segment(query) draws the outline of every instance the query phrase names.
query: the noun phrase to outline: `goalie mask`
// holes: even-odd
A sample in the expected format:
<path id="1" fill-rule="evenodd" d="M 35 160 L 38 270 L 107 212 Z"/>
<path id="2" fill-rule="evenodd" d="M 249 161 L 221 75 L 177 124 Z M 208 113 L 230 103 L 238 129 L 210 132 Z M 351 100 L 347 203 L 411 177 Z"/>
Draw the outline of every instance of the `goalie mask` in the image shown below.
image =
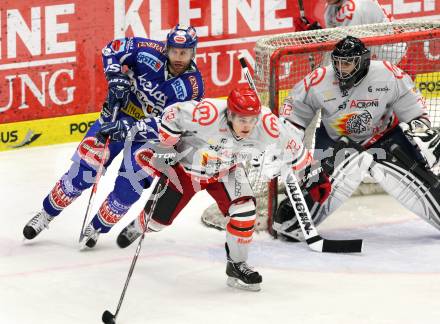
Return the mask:
<path id="1" fill-rule="evenodd" d="M 347 90 L 359 83 L 368 72 L 370 61 L 370 51 L 368 50 L 360 39 L 350 36 L 348 36 L 337 43 L 331 55 L 333 68 L 339 81 L 339 83 L 341 90 Z"/>

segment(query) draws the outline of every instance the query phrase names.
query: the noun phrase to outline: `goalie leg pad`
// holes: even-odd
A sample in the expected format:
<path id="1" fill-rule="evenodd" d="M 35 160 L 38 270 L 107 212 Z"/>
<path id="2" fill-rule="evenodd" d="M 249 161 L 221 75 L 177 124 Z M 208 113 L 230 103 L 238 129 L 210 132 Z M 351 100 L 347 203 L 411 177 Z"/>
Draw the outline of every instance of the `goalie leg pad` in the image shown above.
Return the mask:
<path id="1" fill-rule="evenodd" d="M 440 179 L 423 167 L 421 163 L 412 158 L 396 146 L 392 152 L 387 152 L 387 159 L 378 161 L 371 169 L 371 174 L 383 189 L 407 209 L 413 212 L 433 226 L 440 230 Z"/>
<path id="2" fill-rule="evenodd" d="M 344 161 L 340 163 L 335 167 L 331 178 L 332 190 L 329 196 L 325 202 L 321 204 L 312 201 L 306 192 L 304 196 L 308 205 L 313 220 L 316 226 L 323 221 L 346 201 L 358 187 L 367 173 L 373 161 L 373 157 L 369 154 L 365 152 L 360 153 L 355 151 L 351 151 L 350 155 L 346 157 Z M 289 199 L 288 198 L 281 202 L 273 221 L 272 228 L 278 233 L 288 237 L 296 241 L 300 241 L 304 240 L 302 233 L 295 214 Z"/>

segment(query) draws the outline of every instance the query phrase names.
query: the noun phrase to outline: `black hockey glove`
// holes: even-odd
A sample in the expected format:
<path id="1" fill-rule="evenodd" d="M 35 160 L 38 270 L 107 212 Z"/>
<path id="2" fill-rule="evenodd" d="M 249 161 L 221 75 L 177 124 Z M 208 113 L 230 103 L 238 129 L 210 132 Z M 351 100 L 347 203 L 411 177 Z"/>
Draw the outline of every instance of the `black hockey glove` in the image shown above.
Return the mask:
<path id="1" fill-rule="evenodd" d="M 131 126 L 127 120 L 119 120 L 114 122 L 110 122 L 102 124 L 100 129 L 95 136 L 98 141 L 105 144 L 107 138 L 110 138 L 111 141 L 124 141 Z"/>
<path id="2" fill-rule="evenodd" d="M 130 91 L 130 81 L 129 77 L 125 74 L 120 72 L 116 73 L 112 72 L 106 73 L 106 78 L 108 81 L 108 86 L 107 105 L 104 105 L 101 114 L 103 121 L 111 121 L 114 111 L 115 107 L 118 105 L 120 109 L 124 108 L 128 102 L 128 98 Z"/>
<path id="3" fill-rule="evenodd" d="M 303 173 L 303 177 L 299 179 L 299 184 L 302 189 L 305 199 L 309 208 L 316 202 L 322 204 L 328 197 L 331 191 L 331 184 L 328 175 L 320 165 L 320 164 L 315 162 L 306 167 Z"/>
<path id="4" fill-rule="evenodd" d="M 427 164 L 430 168 L 434 167 L 439 164 L 440 160 L 440 128 L 431 128 L 423 121 L 419 119 L 415 119 L 407 123 L 401 123 L 399 125 L 408 139 L 418 147 Z"/>

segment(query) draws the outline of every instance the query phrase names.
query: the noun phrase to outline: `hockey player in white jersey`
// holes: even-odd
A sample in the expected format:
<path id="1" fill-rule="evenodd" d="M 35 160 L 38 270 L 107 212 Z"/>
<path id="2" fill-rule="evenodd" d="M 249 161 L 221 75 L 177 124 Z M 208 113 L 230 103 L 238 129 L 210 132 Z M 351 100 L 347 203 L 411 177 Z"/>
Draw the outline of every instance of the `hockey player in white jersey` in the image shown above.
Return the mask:
<path id="1" fill-rule="evenodd" d="M 383 9 L 376 0 L 326 0 L 327 4 L 324 13 L 325 28 L 332 28 L 346 26 L 353 26 L 387 22 L 391 21 L 392 16 Z M 320 29 L 321 28 L 317 22 L 311 22 L 312 20 L 307 17 L 295 18 L 295 31 L 304 31 L 316 29 Z"/>
<path id="2" fill-rule="evenodd" d="M 314 157 L 322 162 L 323 166 L 332 177 L 332 193 L 324 203 L 314 203 L 309 205 L 313 219 L 317 225 L 351 196 L 362 180 L 365 174 L 370 174 L 382 188 L 407 208 L 440 230 L 440 180 L 430 169 L 440 161 L 440 137 L 439 130 L 430 127 L 430 122 L 424 100 L 408 75 L 388 61 L 370 61 L 370 52 L 359 39 L 349 36 L 336 44 L 332 54 L 332 64 L 315 70 L 295 85 L 285 102 L 281 114 L 301 129 L 306 129 L 316 112 L 321 111 L 322 122 L 316 132 Z M 274 221 L 273 227 L 275 231 L 297 240 L 302 238 L 290 203 L 286 199 L 281 204 Z"/>
<path id="3" fill-rule="evenodd" d="M 228 285 L 249 290 L 259 290 L 262 279 L 260 274 L 247 265 L 248 250 L 252 239 L 255 221 L 255 199 L 241 162 L 258 156 L 268 147 L 279 147 L 279 126 L 278 119 L 267 107 L 261 107 L 258 97 L 250 88 L 232 90 L 227 100 L 219 99 L 206 99 L 199 103 L 194 101 L 176 104 L 168 107 L 162 118 L 160 133 L 161 141 L 165 151 L 161 153 L 153 152 L 148 148 L 138 152 L 137 160 L 146 170 L 159 171 L 160 179 L 155 190 L 161 185 L 165 188 L 158 199 L 147 229 L 145 229 L 145 218 L 152 204 L 147 204 L 143 212 L 118 235 L 117 243 L 121 248 L 125 248 L 137 239 L 143 231 L 157 232 L 170 225 L 198 190 L 206 190 L 214 198 L 223 214 L 229 218 L 226 230 L 226 244 Z M 291 162 L 294 167 L 303 168 L 310 160 L 302 144 L 292 145 L 292 143 L 301 143 L 297 133 L 293 132 L 289 140 L 286 136 L 285 141 L 290 143 Z M 173 146 L 179 158 L 173 160 L 170 150 Z"/>
<path id="4" fill-rule="evenodd" d="M 376 0 L 327 0 L 327 4 L 324 15 L 326 28 L 330 28 L 346 26 L 352 26 L 387 22 L 391 21 L 391 15 L 386 12 L 379 4 Z"/>
<path id="5" fill-rule="evenodd" d="M 392 15 L 385 10 L 376 0 L 327 0 L 327 4 L 324 13 L 325 28 L 356 26 L 368 24 L 374 24 L 392 22 Z M 372 46 L 370 49 L 372 59 L 383 60 L 387 60 L 395 64 L 399 64 L 404 70 L 409 69 L 408 58 L 405 56 L 407 49 L 406 43 L 397 43 L 393 44 L 386 44 L 379 46 Z M 295 31 L 301 31 L 318 29 L 317 22 L 311 23 L 307 17 L 295 18 Z M 393 29 L 390 29 L 389 33 L 393 34 Z M 331 61 L 325 59 L 325 64 Z"/>

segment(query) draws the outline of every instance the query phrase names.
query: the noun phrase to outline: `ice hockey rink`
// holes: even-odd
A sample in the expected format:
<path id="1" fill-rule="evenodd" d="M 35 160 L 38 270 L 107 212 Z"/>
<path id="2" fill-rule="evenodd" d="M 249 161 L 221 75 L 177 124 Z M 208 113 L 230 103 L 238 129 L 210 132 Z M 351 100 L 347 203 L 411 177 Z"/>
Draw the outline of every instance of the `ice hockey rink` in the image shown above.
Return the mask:
<path id="1" fill-rule="evenodd" d="M 273 239 L 266 233 L 256 233 L 249 261 L 263 276 L 262 291 L 256 292 L 235 290 L 226 286 L 224 240 L 224 233 L 201 225 L 200 215 L 213 201 L 206 193 L 199 193 L 170 228 L 145 238 L 140 256 L 116 323 L 134 324 L 139 323 L 297 323 L 356 324 L 367 323 L 432 324 L 440 322 L 440 233 L 402 208 L 389 197 L 380 195 L 352 199 L 339 211 L 319 228 L 326 238 L 364 238 L 364 253 L 356 255 L 321 254 L 310 250 L 305 244 L 281 242 Z M 75 143 L 4 152 L 0 153 L 0 196 L 2 202 L 0 236 L 0 324 L 101 323 L 101 313 L 107 309 L 114 313 L 137 244 L 122 251 L 115 243 L 117 233 L 140 211 L 148 196 L 147 191 L 121 223 L 116 226 L 111 233 L 101 236 L 95 249 L 82 252 L 78 251 L 78 238 L 89 195 L 88 191 L 50 224 L 50 230 L 42 232 L 34 241 L 23 242 L 22 227 L 41 207 L 42 199 L 70 164 L 70 157 L 76 147 Z M 101 182 L 94 208 L 96 209 L 112 187 L 118 164 L 117 160 Z"/>

